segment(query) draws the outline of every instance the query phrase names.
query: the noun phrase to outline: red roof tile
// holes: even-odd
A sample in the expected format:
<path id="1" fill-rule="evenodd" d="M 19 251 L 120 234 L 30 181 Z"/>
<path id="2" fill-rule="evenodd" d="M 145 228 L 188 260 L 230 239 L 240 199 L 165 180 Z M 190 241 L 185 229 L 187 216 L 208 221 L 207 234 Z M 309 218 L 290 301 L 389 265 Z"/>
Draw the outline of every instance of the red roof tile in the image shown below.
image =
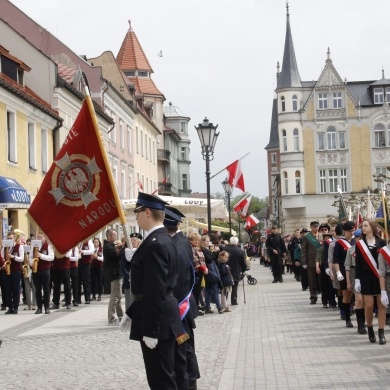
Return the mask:
<path id="1" fill-rule="evenodd" d="M 134 85 L 137 91 L 144 94 L 157 95 L 163 95 L 158 89 L 154 83 L 152 79 L 144 77 L 128 77 L 128 78 Z"/>

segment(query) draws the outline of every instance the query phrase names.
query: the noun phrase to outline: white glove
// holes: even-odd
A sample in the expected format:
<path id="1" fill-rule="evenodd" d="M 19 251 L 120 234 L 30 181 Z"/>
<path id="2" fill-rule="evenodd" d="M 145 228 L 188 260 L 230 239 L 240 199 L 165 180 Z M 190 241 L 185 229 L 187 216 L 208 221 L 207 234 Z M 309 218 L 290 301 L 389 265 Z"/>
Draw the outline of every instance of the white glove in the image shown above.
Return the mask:
<path id="1" fill-rule="evenodd" d="M 301 266 L 305 269 L 307 269 L 307 265 L 303 265 Z"/>
<path id="2" fill-rule="evenodd" d="M 124 314 L 119 324 L 119 330 L 122 332 L 127 332 L 129 331 L 131 326 L 131 322 L 132 322 L 130 317 L 126 314 Z"/>
<path id="3" fill-rule="evenodd" d="M 327 268 L 326 267 L 325 272 L 328 276 L 330 276 L 330 272 L 329 268 Z"/>
<path id="4" fill-rule="evenodd" d="M 146 336 L 143 336 L 143 340 L 148 348 L 153 349 L 157 346 L 158 340 L 158 339 L 151 338 Z"/>
<path id="5" fill-rule="evenodd" d="M 355 279 L 355 291 L 360 294 L 361 292 L 361 286 L 360 279 Z"/>
<path id="6" fill-rule="evenodd" d="M 387 308 L 389 304 L 389 301 L 387 293 L 385 290 L 382 290 L 381 293 L 381 301 L 383 305 Z"/>
<path id="7" fill-rule="evenodd" d="M 343 281 L 344 279 L 344 278 L 341 272 L 339 271 L 337 271 L 337 277 L 338 281 Z"/>

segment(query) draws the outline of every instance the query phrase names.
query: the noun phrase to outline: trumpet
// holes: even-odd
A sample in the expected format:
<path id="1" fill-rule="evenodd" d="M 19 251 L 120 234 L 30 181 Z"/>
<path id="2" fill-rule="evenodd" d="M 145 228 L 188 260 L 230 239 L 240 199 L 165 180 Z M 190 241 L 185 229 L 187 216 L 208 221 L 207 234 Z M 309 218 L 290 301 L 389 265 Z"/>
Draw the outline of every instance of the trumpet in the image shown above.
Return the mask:
<path id="1" fill-rule="evenodd" d="M 39 257 L 38 256 L 38 247 L 34 247 L 33 250 L 33 259 L 32 272 L 35 273 L 37 272 L 38 268 Z"/>
<path id="2" fill-rule="evenodd" d="M 30 268 L 28 259 L 28 255 L 25 251 L 24 258 L 24 262 L 22 267 L 23 277 L 25 278 L 29 278 L 30 274 Z"/>
<path id="3" fill-rule="evenodd" d="M 4 248 L 5 267 L 5 271 L 6 275 L 10 275 L 11 273 L 11 262 L 9 256 L 9 248 L 7 247 Z"/>

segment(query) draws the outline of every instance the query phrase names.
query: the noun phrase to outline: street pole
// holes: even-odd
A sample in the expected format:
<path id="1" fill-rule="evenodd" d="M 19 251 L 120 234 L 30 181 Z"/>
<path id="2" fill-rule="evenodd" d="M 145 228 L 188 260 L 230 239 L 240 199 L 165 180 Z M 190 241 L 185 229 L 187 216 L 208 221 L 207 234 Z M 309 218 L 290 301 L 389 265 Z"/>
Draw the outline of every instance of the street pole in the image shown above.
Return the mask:
<path id="1" fill-rule="evenodd" d="M 210 189 L 210 157 L 208 151 L 207 151 L 205 156 L 206 164 L 206 176 L 207 196 L 207 215 L 208 235 L 212 234 L 211 233 L 211 205 L 210 196 L 211 198 Z"/>

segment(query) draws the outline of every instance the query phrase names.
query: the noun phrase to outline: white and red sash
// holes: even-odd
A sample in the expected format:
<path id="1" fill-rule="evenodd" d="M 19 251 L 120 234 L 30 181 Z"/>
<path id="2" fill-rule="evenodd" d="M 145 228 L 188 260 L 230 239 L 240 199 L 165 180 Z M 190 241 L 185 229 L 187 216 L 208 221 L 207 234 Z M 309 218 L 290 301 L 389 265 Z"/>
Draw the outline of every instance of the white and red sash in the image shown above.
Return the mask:
<path id="1" fill-rule="evenodd" d="M 329 246 L 332 241 L 333 241 L 332 238 L 328 238 L 324 241 L 328 243 Z"/>
<path id="2" fill-rule="evenodd" d="M 379 272 L 377 264 L 367 246 L 363 240 L 359 240 L 356 245 L 360 248 L 359 249 L 363 256 L 366 262 L 375 276 L 379 279 Z"/>
<path id="3" fill-rule="evenodd" d="M 342 238 L 340 238 L 337 242 L 343 247 L 345 251 L 349 251 L 348 250 L 351 246 L 351 244 L 346 240 Z"/>
<path id="4" fill-rule="evenodd" d="M 389 266 L 390 266 L 390 248 L 386 246 L 378 250 L 378 251 L 383 257 Z"/>

